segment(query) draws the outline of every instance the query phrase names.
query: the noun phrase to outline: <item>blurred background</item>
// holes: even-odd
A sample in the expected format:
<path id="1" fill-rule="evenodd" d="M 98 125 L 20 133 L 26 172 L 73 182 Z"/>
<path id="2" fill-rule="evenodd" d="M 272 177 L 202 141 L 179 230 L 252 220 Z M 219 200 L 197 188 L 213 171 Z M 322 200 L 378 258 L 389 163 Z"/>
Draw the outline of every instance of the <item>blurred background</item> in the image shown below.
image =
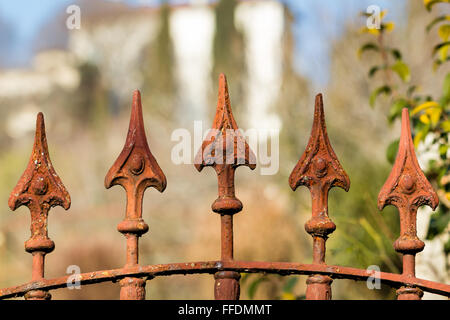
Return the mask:
<path id="1" fill-rule="evenodd" d="M 46 257 L 46 278 L 64 276 L 69 265 L 78 265 L 82 272 L 123 267 L 125 260 L 125 238 L 115 229 L 125 214 L 125 195 L 122 188 L 104 189 L 104 176 L 122 149 L 127 132 L 133 89 L 141 89 L 146 131 L 151 150 L 168 179 L 168 187 L 162 194 L 150 188 L 145 194 L 143 217 L 151 229 L 140 240 L 140 264 L 217 260 L 220 255 L 220 218 L 209 209 L 217 194 L 217 180 L 211 168 L 198 173 L 192 165 L 176 165 L 171 160 L 171 132 L 180 127 L 193 132 L 193 120 L 202 121 L 205 130 L 211 126 L 216 106 L 218 77 L 220 71 L 227 75 L 234 116 L 240 128 L 276 128 L 280 130 L 279 171 L 274 175 L 261 175 L 259 170 L 238 169 L 236 175 L 236 192 L 245 209 L 235 217 L 235 258 L 240 260 L 312 262 L 311 238 L 303 228 L 311 213 L 310 193 L 305 187 L 292 192 L 288 185 L 288 176 L 303 152 L 311 129 L 315 93 L 323 92 L 328 132 L 333 148 L 351 180 L 350 192 L 335 188 L 330 194 L 329 213 L 337 228 L 327 242 L 327 263 L 364 268 L 374 265 L 387 272 L 401 272 L 401 258 L 391 247 L 399 232 L 398 212 L 390 207 L 379 213 L 376 204 L 378 194 L 392 167 L 386 159 L 386 147 L 401 133 L 399 120 L 389 125 L 382 97 L 376 109 L 368 106 L 373 87 L 366 74 L 375 56 L 358 59 L 357 52 L 369 35 L 360 33 L 367 19 L 359 14 L 372 4 L 379 5 L 396 25 L 390 37 L 403 52 L 413 79 L 420 79 L 423 91 L 437 94 L 449 66 L 443 66 L 434 73 L 430 67 L 430 45 L 438 36 L 424 33 L 423 27 L 432 18 L 420 1 L 344 0 L 188 1 L 24 0 L 0 1 L 0 200 L 3 205 L 0 216 L 0 288 L 17 285 L 31 280 L 31 255 L 25 252 L 23 244 L 29 237 L 30 215 L 24 206 L 12 213 L 6 204 L 9 195 L 26 166 L 32 149 L 36 115 L 40 111 L 44 112 L 50 153 L 53 164 L 73 199 L 68 212 L 59 207 L 50 210 L 49 236 L 56 244 L 56 250 Z M 214 279 L 209 275 L 162 277 L 147 282 L 147 299 L 212 299 Z M 306 277 L 243 275 L 241 299 L 304 299 Z M 425 250 L 417 258 L 417 277 L 449 283 L 449 260 L 444 248 L 448 235 L 448 226 L 441 236 L 426 240 Z M 333 299 L 395 299 L 395 291 L 383 286 L 378 290 L 369 290 L 364 282 L 334 280 Z M 63 289 L 52 291 L 53 299 L 118 299 L 119 284 L 107 283 L 74 290 Z M 69 29 L 65 23 L 72 12 L 65 11 L 73 3 L 81 9 L 80 29 Z M 424 240 L 428 232 L 431 210 L 419 211 L 418 233 Z M 432 157 L 425 152 L 418 157 Z"/>

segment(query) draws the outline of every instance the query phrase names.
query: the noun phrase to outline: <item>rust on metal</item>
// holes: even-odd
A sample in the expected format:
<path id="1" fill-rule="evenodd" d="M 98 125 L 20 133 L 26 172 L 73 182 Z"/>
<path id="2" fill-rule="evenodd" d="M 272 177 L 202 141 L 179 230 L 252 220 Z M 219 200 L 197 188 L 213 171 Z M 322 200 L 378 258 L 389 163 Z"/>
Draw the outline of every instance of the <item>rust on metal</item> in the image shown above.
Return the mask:
<path id="1" fill-rule="evenodd" d="M 439 202 L 437 195 L 421 170 L 415 154 L 411 133 L 408 108 L 404 108 L 402 112 L 402 123 L 401 134 L 397 156 L 391 172 L 387 180 L 381 190 L 378 197 L 378 207 L 381 211 L 386 205 L 393 205 L 399 210 L 400 220 L 400 237 L 394 242 L 394 249 L 403 254 L 403 275 L 410 277 L 415 277 L 415 255 L 423 250 L 425 245 L 417 236 L 416 220 L 417 216 L 417 211 L 420 206 L 427 205 L 434 210 L 437 206 Z M 419 288 L 409 286 L 405 286 L 397 290 L 398 300 L 418 300 L 422 297 L 423 293 Z"/>
<path id="2" fill-rule="evenodd" d="M 247 166 L 253 170 L 256 166 L 256 157 L 246 142 L 237 125 L 232 113 L 226 77 L 220 73 L 219 80 L 218 99 L 216 111 L 211 130 L 203 142 L 201 147 L 195 158 L 195 166 L 199 172 L 206 166 L 210 166 L 214 168 L 218 178 L 218 197 L 212 205 L 212 211 L 221 215 L 221 260 L 226 261 L 233 260 L 233 215 L 241 211 L 243 207 L 241 201 L 235 197 L 234 175 L 236 168 L 240 166 Z M 234 271 L 223 271 L 215 274 L 215 298 L 221 300 L 238 300 L 240 289 L 239 284 L 240 274 Z"/>
<path id="3" fill-rule="evenodd" d="M 327 135 L 321 93 L 316 98 L 313 127 L 306 150 L 290 175 L 289 184 L 293 190 L 302 185 L 309 187 L 312 200 L 312 217 L 304 226 L 313 239 L 313 263 L 240 261 L 234 260 L 233 247 L 233 215 L 242 210 L 242 202 L 235 197 L 234 175 L 237 167 L 243 165 L 255 169 L 256 159 L 239 130 L 232 114 L 225 75 L 221 74 L 219 80 L 219 91 L 217 108 L 212 128 L 195 159 L 195 166 L 200 171 L 206 166 L 214 167 L 218 178 L 218 197 L 212 205 L 212 211 L 221 215 L 221 260 L 215 261 L 188 262 L 140 266 L 139 261 L 138 239 L 149 230 L 142 217 L 142 203 L 145 189 L 152 186 L 162 193 L 166 186 L 166 178 L 150 151 L 145 134 L 139 90 L 134 92 L 129 129 L 124 148 L 105 178 L 105 186 L 121 185 L 126 191 L 127 204 L 125 218 L 118 226 L 118 230 L 126 237 L 126 263 L 123 268 L 90 272 L 79 275 L 80 285 L 120 281 L 120 299 L 145 299 L 146 280 L 161 276 L 196 274 L 215 274 L 215 299 L 238 299 L 240 291 L 239 279 L 241 273 L 269 273 L 281 275 L 308 275 L 306 299 L 331 299 L 331 283 L 333 279 L 350 279 L 358 281 L 377 279 L 397 290 L 398 299 L 420 299 L 424 291 L 450 297 L 450 285 L 416 278 L 415 273 L 415 255 L 424 248 L 424 243 L 417 237 L 416 224 L 417 209 L 424 204 L 436 209 L 438 198 L 418 165 L 412 142 L 408 111 L 404 108 L 402 118 L 402 130 L 398 154 L 391 173 L 379 195 L 378 204 L 380 211 L 387 205 L 396 205 L 400 214 L 400 235 L 393 248 L 403 255 L 403 270 L 401 274 L 386 273 L 348 267 L 327 265 L 325 261 L 326 240 L 336 227 L 328 216 L 328 192 L 335 185 L 348 191 L 350 184 L 349 178 L 341 166 L 332 148 Z M 44 267 L 45 255 L 54 249 L 54 243 L 48 236 L 47 223 L 49 208 L 58 205 L 68 209 L 70 205 L 70 196 L 55 171 L 50 161 L 45 133 L 43 114 L 39 113 L 33 150 L 28 166 L 9 198 L 9 206 L 13 210 L 24 204 L 31 211 L 31 237 L 25 244 L 25 249 L 33 255 L 31 282 L 0 290 L 0 299 L 23 296 L 27 299 L 51 299 L 50 290 L 66 287 L 71 275 L 50 279 L 44 279 Z"/>
<path id="4" fill-rule="evenodd" d="M 65 210 L 69 209 L 71 202 L 70 196 L 54 168 L 51 162 L 49 155 L 45 131 L 45 127 L 43 113 L 37 115 L 35 139 L 31 156 L 27 167 L 17 184 L 11 193 L 9 199 L 8 204 L 12 211 L 23 205 L 29 208 L 31 215 L 31 238 L 25 242 L 25 250 L 33 255 L 32 269 L 32 282 L 44 279 L 44 269 L 45 255 L 53 251 L 55 246 L 54 242 L 48 237 L 48 231 L 47 227 L 49 210 L 53 207 L 58 206 L 62 206 Z M 31 290 L 26 293 L 25 298 L 28 299 L 39 300 L 50 299 L 51 295 L 45 290 Z"/>
<path id="5" fill-rule="evenodd" d="M 328 212 L 328 193 L 331 188 L 336 186 L 348 191 L 350 186 L 350 180 L 340 164 L 331 146 L 327 133 L 324 114 L 322 95 L 318 94 L 315 100 L 314 119 L 310 138 L 305 151 L 293 170 L 289 178 L 289 185 L 294 191 L 300 186 L 305 186 L 309 188 L 311 194 L 312 204 L 312 218 L 305 225 L 305 230 L 313 237 L 313 264 L 325 264 L 325 243 L 329 234 L 335 230 L 336 226 L 329 217 Z M 326 300 L 331 299 L 331 287 L 332 279 L 328 276 L 318 274 L 308 277 L 307 284 L 306 298 L 313 300 Z"/>
<path id="6" fill-rule="evenodd" d="M 395 288 L 399 288 L 405 284 L 421 289 L 428 292 L 450 297 L 450 285 L 407 276 L 400 274 L 381 272 L 375 274 L 365 269 L 361 269 L 339 266 L 320 264 L 306 264 L 286 262 L 233 261 L 214 261 L 188 262 L 151 265 L 91 272 L 80 274 L 79 279 L 81 285 L 87 285 L 105 282 L 109 282 L 128 277 L 153 277 L 177 275 L 202 274 L 212 274 L 222 271 L 235 271 L 241 273 L 259 273 L 278 274 L 283 276 L 296 275 L 309 275 L 318 274 L 327 275 L 335 279 L 349 279 L 357 281 L 366 281 L 370 277 L 374 279 L 380 279 L 380 282 Z M 22 296 L 28 291 L 37 289 L 46 290 L 52 290 L 66 287 L 70 275 L 53 279 L 43 279 L 31 282 L 11 288 L 0 289 L 0 299 L 5 299 L 15 297 Z"/>
<path id="7" fill-rule="evenodd" d="M 140 93 L 137 89 L 133 95 L 132 107 L 128 133 L 125 144 L 121 153 L 110 169 L 105 178 L 105 186 L 107 189 L 115 185 L 120 185 L 125 189 L 127 202 L 125 219 L 120 223 L 117 228 L 126 238 L 126 261 L 125 268 L 133 267 L 138 265 L 138 258 L 139 252 L 138 243 L 139 237 L 148 231 L 148 226 L 142 218 L 142 203 L 145 190 L 149 187 L 153 187 L 162 193 L 166 187 L 166 177 L 151 152 L 148 145 L 145 133 Z M 145 300 L 145 280 L 138 277 L 126 277 L 120 281 L 121 289 L 120 298 L 126 300 Z"/>

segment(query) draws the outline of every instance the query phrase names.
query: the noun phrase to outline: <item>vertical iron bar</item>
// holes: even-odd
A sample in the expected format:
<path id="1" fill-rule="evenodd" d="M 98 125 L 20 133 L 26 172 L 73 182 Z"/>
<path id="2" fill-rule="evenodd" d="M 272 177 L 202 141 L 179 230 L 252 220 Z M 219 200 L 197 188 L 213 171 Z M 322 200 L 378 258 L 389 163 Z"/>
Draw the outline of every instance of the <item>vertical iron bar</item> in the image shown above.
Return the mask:
<path id="1" fill-rule="evenodd" d="M 256 166 L 256 159 L 238 128 L 232 113 L 226 78 L 224 74 L 220 74 L 219 81 L 218 100 L 215 117 L 213 121 L 212 129 L 204 140 L 200 149 L 195 159 L 195 166 L 199 172 L 206 166 L 212 166 L 216 172 L 218 179 L 218 197 L 212 205 L 212 211 L 221 215 L 221 261 L 233 261 L 233 215 L 241 211 L 243 206 L 240 200 L 236 198 L 235 193 L 234 179 L 235 169 L 239 166 L 243 165 L 247 166 L 253 170 Z M 215 299 L 220 300 L 238 300 L 240 293 L 240 286 L 239 284 L 240 274 L 234 271 L 220 271 L 215 274 L 215 285 L 214 289 Z"/>
<path id="2" fill-rule="evenodd" d="M 35 140 L 32 153 L 27 167 L 16 186 L 11 193 L 8 204 L 12 211 L 23 205 L 29 208 L 31 215 L 31 238 L 25 242 L 25 250 L 32 254 L 32 281 L 37 281 L 44 278 L 45 255 L 53 251 L 55 246 L 54 242 L 48 237 L 48 213 L 51 207 L 58 206 L 62 206 L 65 210 L 69 209 L 71 201 L 68 193 L 59 177 L 56 173 L 50 159 L 48 149 L 45 131 L 45 127 L 43 113 L 37 114 Z M 25 299 L 30 300 L 47 300 L 51 299 L 51 294 L 44 290 L 30 290 L 25 295 Z"/>

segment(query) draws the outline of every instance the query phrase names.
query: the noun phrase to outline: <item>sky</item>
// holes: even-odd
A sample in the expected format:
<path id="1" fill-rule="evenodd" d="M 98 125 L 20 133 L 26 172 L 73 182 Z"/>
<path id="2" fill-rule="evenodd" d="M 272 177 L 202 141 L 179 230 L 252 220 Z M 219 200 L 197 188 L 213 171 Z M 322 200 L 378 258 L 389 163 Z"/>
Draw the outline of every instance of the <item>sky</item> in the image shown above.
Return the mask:
<path id="1" fill-rule="evenodd" d="M 372 4 L 378 5 L 383 9 L 388 9 L 389 19 L 398 20 L 405 4 L 405 0 L 389 1 L 385 0 L 279 0 L 289 6 L 295 18 L 293 29 L 296 42 L 295 65 L 297 71 L 312 79 L 316 85 L 325 85 L 329 79 L 329 62 L 330 43 L 333 38 L 339 37 L 343 30 L 347 19 L 354 19 L 362 9 Z M 22 67 L 30 64 L 33 54 L 33 43 L 40 29 L 47 20 L 63 11 L 71 4 L 77 2 L 73 0 L 0 0 L 0 28 L 4 28 L 3 21 L 11 28 L 6 32 L 14 40 L 9 43 L 0 43 L 0 56 L 9 66 Z M 124 2 L 134 6 L 156 5 L 159 0 L 109 0 L 116 2 Z M 182 0 L 174 0 L 173 3 L 186 2 Z M 1 41 L 5 42 L 4 38 L 0 36 Z"/>

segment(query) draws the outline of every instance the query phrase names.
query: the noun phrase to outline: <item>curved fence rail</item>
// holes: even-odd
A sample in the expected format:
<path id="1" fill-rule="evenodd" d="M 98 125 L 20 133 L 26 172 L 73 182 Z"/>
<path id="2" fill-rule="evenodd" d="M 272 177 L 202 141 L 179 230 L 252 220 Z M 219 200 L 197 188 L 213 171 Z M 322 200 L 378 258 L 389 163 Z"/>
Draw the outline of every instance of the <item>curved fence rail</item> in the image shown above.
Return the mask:
<path id="1" fill-rule="evenodd" d="M 337 186 L 349 191 L 350 181 L 332 148 L 326 130 L 322 97 L 319 93 L 316 98 L 313 125 L 310 138 L 306 149 L 289 177 L 289 185 L 295 191 L 298 186 L 306 186 L 310 189 L 312 204 L 312 215 L 305 225 L 305 229 L 313 238 L 313 264 L 282 262 L 250 262 L 233 260 L 233 215 L 241 211 L 244 205 L 235 197 L 234 178 L 235 170 L 240 166 L 246 166 L 253 170 L 256 165 L 256 158 L 239 130 L 232 113 L 225 75 L 221 74 L 219 78 L 219 90 L 217 107 L 211 131 L 205 139 L 195 159 L 195 166 L 198 171 L 209 165 L 215 170 L 218 180 L 218 197 L 212 205 L 212 210 L 221 216 L 221 261 L 192 262 L 139 266 L 139 238 L 148 231 L 148 226 L 142 218 L 142 203 L 145 189 L 152 187 L 163 193 L 167 179 L 149 149 L 145 133 L 139 90 L 134 92 L 129 129 L 124 148 L 105 177 L 105 188 L 120 185 L 125 189 L 127 200 L 125 219 L 116 227 L 126 238 L 126 265 L 120 269 L 104 270 L 80 274 L 77 279 L 81 285 L 112 281 L 120 284 L 120 298 L 126 300 L 145 300 L 145 282 L 157 276 L 167 276 L 179 274 L 214 274 L 215 282 L 214 290 L 215 298 L 221 300 L 238 300 L 240 293 L 240 273 L 270 273 L 282 275 L 308 275 L 306 298 L 312 300 L 326 300 L 332 297 L 331 285 L 334 279 L 350 279 L 360 281 L 376 279 L 396 289 L 398 300 L 420 300 L 424 291 L 450 297 L 450 285 L 415 278 L 415 255 L 424 249 L 424 244 L 416 235 L 416 216 L 418 208 L 423 205 L 428 205 L 435 209 L 439 199 L 419 167 L 415 154 L 411 136 L 408 110 L 404 108 L 402 116 L 402 129 L 398 154 L 392 170 L 378 197 L 378 206 L 381 211 L 386 205 L 393 205 L 398 208 L 400 216 L 400 237 L 394 242 L 394 249 L 403 255 L 403 273 L 397 274 L 327 265 L 325 261 L 326 241 L 336 227 L 328 215 L 328 193 L 331 188 Z M 29 208 L 31 215 L 31 238 L 25 242 L 25 250 L 32 254 L 32 280 L 25 284 L 0 290 L 0 299 L 22 296 L 31 300 L 51 299 L 50 290 L 66 287 L 73 275 L 48 280 L 44 278 L 45 255 L 53 251 L 54 245 L 47 232 L 47 216 L 51 207 L 60 206 L 69 209 L 71 200 L 69 194 L 52 166 L 48 152 L 43 115 L 38 113 L 35 142 L 28 166 L 10 196 L 9 205 L 12 210 L 24 205 Z"/>

